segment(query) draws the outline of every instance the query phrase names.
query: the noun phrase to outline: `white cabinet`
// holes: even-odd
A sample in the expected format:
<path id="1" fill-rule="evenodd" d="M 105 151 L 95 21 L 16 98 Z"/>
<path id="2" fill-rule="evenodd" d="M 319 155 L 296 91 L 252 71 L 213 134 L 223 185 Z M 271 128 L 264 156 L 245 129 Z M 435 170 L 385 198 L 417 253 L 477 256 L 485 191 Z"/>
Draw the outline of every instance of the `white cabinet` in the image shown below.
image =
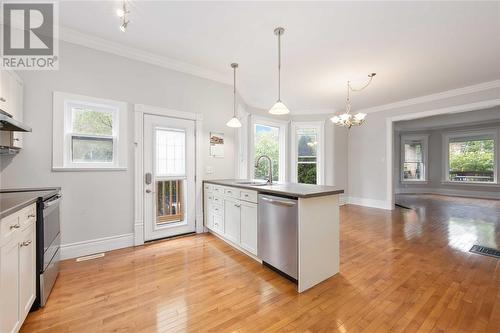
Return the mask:
<path id="1" fill-rule="evenodd" d="M 240 244 L 240 208 L 241 204 L 240 204 L 239 200 L 224 199 L 224 210 L 225 236 L 227 239 L 236 244 Z"/>
<path id="2" fill-rule="evenodd" d="M 230 244 L 251 254 L 257 257 L 257 212 L 258 208 L 257 203 L 257 192 L 250 190 L 241 190 L 237 188 L 208 184 L 204 184 L 204 203 L 205 207 L 204 212 L 205 225 L 208 229 L 217 234 L 222 238 L 230 242 Z"/>
<path id="3" fill-rule="evenodd" d="M 17 238 L 13 238 L 7 243 L 0 247 L 0 328 L 0 332 L 7 332 L 5 333 L 17 332 L 20 326 L 19 307 L 20 309 L 19 296 L 19 246 Z"/>
<path id="4" fill-rule="evenodd" d="M 9 333 L 13 332 L 17 332 L 25 319 L 36 297 L 36 263 L 35 230 L 35 219 L 32 214 L 35 210 L 35 205 L 33 205 L 2 219 L 0 225 L 0 331 Z"/>
<path id="5" fill-rule="evenodd" d="M 35 225 L 32 223 L 21 232 L 21 237 L 19 241 L 19 281 L 20 309 L 21 323 L 25 319 L 36 297 L 36 263 L 35 234 Z"/>
<path id="6" fill-rule="evenodd" d="M 242 248 L 255 255 L 257 255 L 257 204 L 242 201 L 240 210 L 241 212 L 241 238 L 240 245 Z"/>
<path id="7" fill-rule="evenodd" d="M 15 120 L 22 122 L 23 120 L 23 82 L 14 72 L 5 70 L 0 70 L 0 109 L 5 112 L 9 113 Z M 8 143 L 12 146 L 22 148 L 23 132 L 12 132 L 12 142 Z"/>

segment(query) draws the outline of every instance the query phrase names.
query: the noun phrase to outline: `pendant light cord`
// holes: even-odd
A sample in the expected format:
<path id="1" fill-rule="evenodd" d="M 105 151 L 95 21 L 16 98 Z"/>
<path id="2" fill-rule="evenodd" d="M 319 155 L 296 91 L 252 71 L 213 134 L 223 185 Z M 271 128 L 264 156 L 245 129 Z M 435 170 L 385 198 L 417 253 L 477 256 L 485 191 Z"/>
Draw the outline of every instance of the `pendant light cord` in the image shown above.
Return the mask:
<path id="1" fill-rule="evenodd" d="M 233 95 L 234 99 L 233 112 L 233 116 L 236 117 L 236 67 L 233 67 Z"/>
<path id="2" fill-rule="evenodd" d="M 278 101 L 281 101 L 280 89 L 281 77 L 281 32 L 279 32 L 278 35 Z"/>

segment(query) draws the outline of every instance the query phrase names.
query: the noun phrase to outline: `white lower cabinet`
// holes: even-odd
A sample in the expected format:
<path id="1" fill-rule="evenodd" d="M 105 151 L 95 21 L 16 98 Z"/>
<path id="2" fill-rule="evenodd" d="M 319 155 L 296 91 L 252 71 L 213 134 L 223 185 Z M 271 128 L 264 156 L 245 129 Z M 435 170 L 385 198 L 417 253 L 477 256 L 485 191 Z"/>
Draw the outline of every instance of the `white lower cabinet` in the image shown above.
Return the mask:
<path id="1" fill-rule="evenodd" d="M 0 332 L 5 333 L 17 332 L 20 328 L 28 313 L 36 297 L 36 271 L 35 220 L 31 215 L 35 210 L 35 206 L 33 205 L 4 218 L 0 222 L 0 328 Z"/>
<path id="2" fill-rule="evenodd" d="M 240 208 L 241 204 L 240 204 L 239 200 L 235 200 L 225 199 L 224 202 L 224 212 L 225 232 L 224 234 L 227 239 L 236 244 L 240 244 Z"/>
<path id="3" fill-rule="evenodd" d="M 257 255 L 257 204 L 241 201 L 241 215 L 241 235 L 240 246 L 252 254 Z"/>
<path id="4" fill-rule="evenodd" d="M 0 328 L 0 332 L 10 333 L 13 332 L 17 332 L 20 326 L 19 307 L 20 309 L 19 294 L 19 245 L 17 239 L 13 239 L 1 247 L 0 248 Z"/>
<path id="5" fill-rule="evenodd" d="M 205 222 L 206 227 L 237 247 L 257 256 L 257 192 L 249 190 L 240 190 L 235 188 L 209 184 L 204 184 Z"/>

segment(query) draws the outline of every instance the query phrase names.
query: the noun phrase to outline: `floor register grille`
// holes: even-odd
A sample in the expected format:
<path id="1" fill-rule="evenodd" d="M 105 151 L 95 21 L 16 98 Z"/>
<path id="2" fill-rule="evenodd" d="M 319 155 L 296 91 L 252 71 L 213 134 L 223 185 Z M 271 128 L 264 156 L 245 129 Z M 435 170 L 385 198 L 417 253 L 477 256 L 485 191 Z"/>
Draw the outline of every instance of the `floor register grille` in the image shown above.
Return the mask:
<path id="1" fill-rule="evenodd" d="M 495 258 L 500 259 L 500 250 L 495 249 L 478 245 L 473 245 L 469 252 L 470 252 L 487 256 L 490 256 Z"/>

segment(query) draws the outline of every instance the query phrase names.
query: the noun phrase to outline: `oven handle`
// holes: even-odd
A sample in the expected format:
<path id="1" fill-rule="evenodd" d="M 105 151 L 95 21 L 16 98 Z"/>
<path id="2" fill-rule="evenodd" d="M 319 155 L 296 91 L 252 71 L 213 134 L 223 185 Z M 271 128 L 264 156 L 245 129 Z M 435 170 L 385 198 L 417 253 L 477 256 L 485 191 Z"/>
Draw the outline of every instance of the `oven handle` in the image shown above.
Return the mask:
<path id="1" fill-rule="evenodd" d="M 56 198 L 46 202 L 44 202 L 44 209 L 45 209 L 54 205 L 60 202 L 62 197 L 62 195 L 57 195 Z"/>

